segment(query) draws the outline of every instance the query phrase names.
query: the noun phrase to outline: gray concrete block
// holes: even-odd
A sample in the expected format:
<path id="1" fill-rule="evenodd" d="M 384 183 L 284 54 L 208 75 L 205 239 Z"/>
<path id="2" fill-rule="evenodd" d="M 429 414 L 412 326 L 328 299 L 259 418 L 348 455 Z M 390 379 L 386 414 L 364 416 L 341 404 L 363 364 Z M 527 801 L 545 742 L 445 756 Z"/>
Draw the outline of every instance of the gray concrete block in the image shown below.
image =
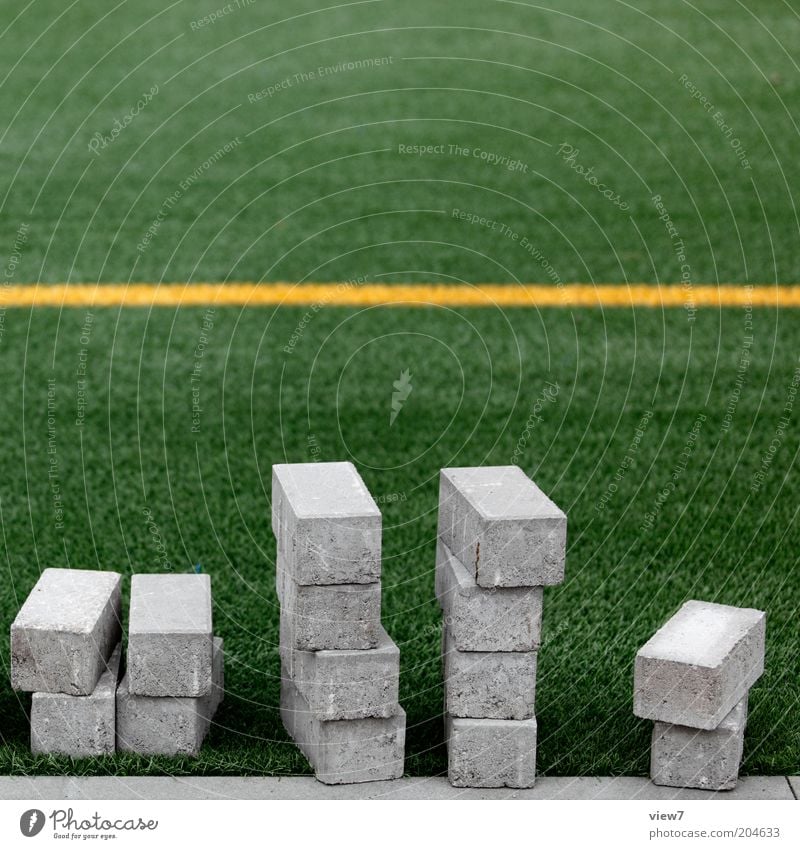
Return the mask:
<path id="1" fill-rule="evenodd" d="M 567 517 L 517 466 L 441 469 L 439 504 L 439 537 L 475 578 L 478 585 L 485 587 L 547 586 L 561 583 L 564 579 Z"/>
<path id="2" fill-rule="evenodd" d="M 654 723 L 651 747 L 651 777 L 656 785 L 709 790 L 729 790 L 736 786 L 742 757 L 747 714 L 747 696 L 723 719 L 715 730 L 704 730 L 658 722 Z"/>
<path id="3" fill-rule="evenodd" d="M 109 660 L 106 670 L 101 676 L 92 693 L 86 696 L 75 696 L 62 693 L 33 693 L 30 718 L 31 734 L 31 751 L 35 754 L 59 754 L 77 758 L 106 755 L 115 752 L 115 702 L 121 658 L 121 644 L 118 643 Z"/>
<path id="4" fill-rule="evenodd" d="M 199 697 L 208 693 L 212 684 L 212 607 L 210 577 L 204 574 L 137 574 L 132 576 L 127 659 L 128 686 L 131 694 L 149 696 Z"/>
<path id="5" fill-rule="evenodd" d="M 536 774 L 537 725 L 535 717 L 522 721 L 447 717 L 445 718 L 448 755 L 448 777 L 451 784 L 456 787 L 490 788 L 494 787 L 529 788 L 534 787 Z"/>
<path id="6" fill-rule="evenodd" d="M 281 684 L 281 717 L 285 728 L 314 768 L 317 779 L 325 784 L 343 784 L 394 779 L 402 776 L 404 765 L 406 715 L 398 704 L 393 715 L 388 717 L 325 721 L 316 716 L 299 690 L 289 678 L 283 678 Z"/>
<path id="7" fill-rule="evenodd" d="M 451 635 L 455 648 L 464 651 L 532 651 L 540 647 L 543 593 L 542 587 L 484 588 L 479 586 L 473 576 L 440 539 L 437 545 L 436 573 L 435 584 L 437 598 L 442 609 L 445 623 Z"/>
<path id="8" fill-rule="evenodd" d="M 388 717 L 396 713 L 398 700 L 400 651 L 384 629 L 380 627 L 378 648 L 363 650 L 344 650 L 302 651 L 281 645 L 282 673 L 291 678 L 308 703 L 311 711 L 323 720 L 347 720 L 371 717 Z"/>
<path id="9" fill-rule="evenodd" d="M 129 674 L 125 675 L 117 690 L 117 750 L 145 755 L 180 755 L 195 756 L 199 753 L 216 711 L 223 699 L 224 691 L 224 655 L 222 638 L 214 638 L 213 645 L 212 685 L 207 695 L 200 697 L 162 697 L 142 696 L 131 693 L 129 687 Z"/>
<path id="10" fill-rule="evenodd" d="M 766 616 L 762 611 L 690 600 L 638 651 L 635 662 L 634 685 L 634 714 L 642 718 L 707 730 L 715 729 L 746 694 L 763 672 Z"/>
<path id="11" fill-rule="evenodd" d="M 31 692 L 63 693 L 73 695 L 91 695 L 110 657 L 121 637 L 121 576 L 115 572 L 89 570 L 48 568 L 44 570 L 11 626 L 11 684 L 14 689 Z"/>
<path id="12" fill-rule="evenodd" d="M 446 710 L 455 717 L 524 720 L 534 718 L 535 707 L 537 652 L 462 652 L 454 648 L 448 631 L 445 627 L 442 643 Z"/>
<path id="13" fill-rule="evenodd" d="M 300 584 L 312 585 L 374 583 L 381 579 L 381 513 L 352 463 L 346 462 L 328 463 L 277 464 L 273 466 L 272 483 L 272 526 L 287 567 L 294 580 Z"/>
<path id="14" fill-rule="evenodd" d="M 286 619 L 282 644 L 288 647 L 308 651 L 358 649 L 372 649 L 377 648 L 381 632 L 381 583 L 367 584 L 342 584 L 321 586 L 311 585 L 300 585 L 287 577 L 285 572 L 278 572 L 286 576 L 279 591 L 282 615 Z"/>

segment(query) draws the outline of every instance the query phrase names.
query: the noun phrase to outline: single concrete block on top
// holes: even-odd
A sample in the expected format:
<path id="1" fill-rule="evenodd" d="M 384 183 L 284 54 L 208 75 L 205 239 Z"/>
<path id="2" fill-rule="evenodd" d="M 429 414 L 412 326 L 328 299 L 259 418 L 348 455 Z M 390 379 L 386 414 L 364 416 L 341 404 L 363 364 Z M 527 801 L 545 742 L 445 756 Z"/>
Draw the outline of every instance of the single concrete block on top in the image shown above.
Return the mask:
<path id="1" fill-rule="evenodd" d="M 282 675 L 290 677 L 308 703 L 311 711 L 322 720 L 348 720 L 372 717 L 388 717 L 396 714 L 398 701 L 400 651 L 382 627 L 379 631 L 378 645 L 375 649 L 304 651 L 290 648 L 288 642 L 281 641 Z M 280 621 L 283 634 L 289 626 L 283 614 Z"/>
<path id="2" fill-rule="evenodd" d="M 537 726 L 535 716 L 523 721 L 465 718 L 457 718 L 447 715 L 445 719 L 448 756 L 448 777 L 451 784 L 456 787 L 490 788 L 494 787 L 529 788 L 534 787 L 536 774 Z"/>
<path id="3" fill-rule="evenodd" d="M 505 587 L 488 589 L 478 586 L 474 577 L 440 539 L 437 545 L 436 575 L 435 580 L 436 594 L 455 648 L 462 651 L 534 651 L 540 646 L 543 598 L 543 587 Z"/>
<path id="4" fill-rule="evenodd" d="M 121 657 L 121 644 L 118 643 L 106 667 L 91 695 L 77 696 L 60 693 L 34 693 L 32 697 L 30 721 L 31 729 L 31 751 L 35 754 L 59 754 L 78 758 L 107 755 L 115 752 L 115 704 Z"/>
<path id="5" fill-rule="evenodd" d="M 191 698 L 206 695 L 212 687 L 212 667 L 213 633 L 210 576 L 202 574 L 136 574 L 132 576 L 127 659 L 127 676 L 129 691 L 135 695 Z"/>
<path id="6" fill-rule="evenodd" d="M 44 570 L 11 626 L 11 684 L 14 689 L 30 692 L 45 692 L 87 696 L 93 692 L 121 636 L 121 576 L 115 572 L 90 570 L 49 568 Z"/>
<path id="7" fill-rule="evenodd" d="M 379 582 L 381 573 L 381 513 L 352 463 L 346 462 L 279 464 L 272 467 L 272 527 L 289 574 L 300 585 L 357 584 Z"/>
<path id="8" fill-rule="evenodd" d="M 634 714 L 643 718 L 705 730 L 714 730 L 745 696 L 764 670 L 766 614 L 762 611 L 699 601 L 688 601 L 636 654 L 634 680 Z"/>
<path id="9" fill-rule="evenodd" d="M 482 587 L 529 587 L 559 584 L 564 580 L 567 517 L 517 466 L 441 469 L 439 503 L 439 537 Z"/>
<path id="10" fill-rule="evenodd" d="M 117 725 L 116 734 L 118 751 L 130 752 L 144 755 L 195 756 L 199 753 L 214 716 L 224 697 L 224 662 L 223 639 L 213 638 L 212 685 L 207 694 L 201 697 L 164 697 L 142 696 L 131 693 L 129 686 L 129 674 L 125 675 L 117 691 Z"/>
<path id="11" fill-rule="evenodd" d="M 702 789 L 719 791 L 732 789 L 736 786 L 742 757 L 747 716 L 748 697 L 744 697 L 714 730 L 700 730 L 684 726 L 655 722 L 651 741 L 651 778 L 655 784 L 673 787 Z"/>
<path id="12" fill-rule="evenodd" d="M 442 642 L 446 711 L 456 717 L 524 720 L 533 718 L 535 714 L 537 652 L 463 652 L 454 648 L 447 628 L 445 628 Z"/>
<path id="13" fill-rule="evenodd" d="M 360 649 L 373 649 L 378 647 L 381 631 L 381 583 L 365 584 L 301 585 L 292 580 L 281 566 L 279 556 L 277 578 L 281 615 L 285 622 L 282 637 L 282 646 L 308 651 Z"/>
<path id="14" fill-rule="evenodd" d="M 297 686 L 288 677 L 281 680 L 281 718 L 286 729 L 315 770 L 316 778 L 325 784 L 343 784 L 399 778 L 403 775 L 406 717 L 402 708 L 396 704 L 394 714 L 383 718 L 373 717 L 348 720 L 323 720 L 313 712 Z"/>

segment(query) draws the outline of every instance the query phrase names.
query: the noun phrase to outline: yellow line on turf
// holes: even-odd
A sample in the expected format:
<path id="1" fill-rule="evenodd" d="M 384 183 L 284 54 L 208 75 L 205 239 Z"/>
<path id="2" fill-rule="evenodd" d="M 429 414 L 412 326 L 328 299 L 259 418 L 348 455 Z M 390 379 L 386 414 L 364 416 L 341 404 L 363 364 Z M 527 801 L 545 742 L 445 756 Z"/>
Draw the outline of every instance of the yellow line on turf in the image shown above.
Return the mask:
<path id="1" fill-rule="evenodd" d="M 387 284 L 346 282 L 336 283 L 176 283 L 10 285 L 0 288 L 0 308 L 27 307 L 70 307 L 231 306 L 410 306 L 483 307 L 496 305 L 503 307 L 681 307 L 688 309 L 706 307 L 731 307 L 749 304 L 755 307 L 800 307 L 800 286 L 696 285 L 692 286 L 645 284 L 568 284 L 556 286 L 533 284 Z"/>

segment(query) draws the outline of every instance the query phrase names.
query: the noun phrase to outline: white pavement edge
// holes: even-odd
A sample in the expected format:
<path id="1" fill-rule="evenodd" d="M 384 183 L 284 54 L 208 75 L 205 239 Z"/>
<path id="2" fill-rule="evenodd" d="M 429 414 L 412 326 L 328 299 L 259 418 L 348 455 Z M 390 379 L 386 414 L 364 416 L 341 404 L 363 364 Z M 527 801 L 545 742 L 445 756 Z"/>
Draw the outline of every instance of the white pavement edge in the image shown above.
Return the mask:
<path id="1" fill-rule="evenodd" d="M 545 777 L 538 779 L 535 788 L 528 790 L 479 790 L 453 788 L 444 777 L 410 778 L 351 785 L 326 786 L 307 776 L 279 777 L 20 777 L 0 777 L 0 799 L 92 800 L 97 799 L 199 800 L 222 799 L 247 800 L 409 799 L 438 800 L 462 799 L 579 800 L 792 800 L 800 797 L 800 777 L 743 777 L 733 791 L 715 792 L 658 787 L 645 778 L 627 777 Z"/>

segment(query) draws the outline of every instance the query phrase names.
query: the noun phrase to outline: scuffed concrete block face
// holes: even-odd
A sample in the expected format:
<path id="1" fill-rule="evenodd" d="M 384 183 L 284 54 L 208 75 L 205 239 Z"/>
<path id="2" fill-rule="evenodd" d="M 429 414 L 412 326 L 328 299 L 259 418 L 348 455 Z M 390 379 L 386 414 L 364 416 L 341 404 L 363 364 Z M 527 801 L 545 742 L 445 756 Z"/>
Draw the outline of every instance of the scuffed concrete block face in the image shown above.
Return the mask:
<path id="1" fill-rule="evenodd" d="M 536 772 L 537 726 L 535 717 L 522 721 L 446 717 L 446 735 L 448 751 L 448 779 L 456 787 L 490 788 L 494 787 L 529 788 L 534 787 Z"/>
<path id="2" fill-rule="evenodd" d="M 163 697 L 141 696 L 130 693 L 128 674 L 124 677 L 117 691 L 117 750 L 145 755 L 181 755 L 196 756 L 199 752 L 214 716 L 224 696 L 224 662 L 223 639 L 214 637 L 212 684 L 207 695 L 200 697 Z"/>
<path id="3" fill-rule="evenodd" d="M 11 681 L 13 689 L 31 692 L 47 692 L 86 696 L 93 692 L 121 635 L 121 576 L 115 572 L 72 569 L 45 569 L 18 614 L 11 627 Z"/>
<path id="4" fill-rule="evenodd" d="M 747 696 L 723 719 L 716 729 L 709 731 L 658 722 L 654 723 L 651 747 L 651 778 L 655 784 L 672 787 L 704 789 L 717 791 L 733 789 L 736 785 L 742 757 L 747 714 Z"/>
<path id="5" fill-rule="evenodd" d="M 206 695 L 212 686 L 212 609 L 210 577 L 202 574 L 166 575 L 137 574 L 132 576 L 127 661 L 128 689 L 135 695 L 191 698 Z"/>
<path id="6" fill-rule="evenodd" d="M 672 724 L 707 730 L 715 729 L 744 697 L 763 671 L 766 615 L 762 611 L 698 601 L 689 601 L 640 649 L 636 656 L 634 680 L 634 714 L 640 717 Z"/>
<path id="7" fill-rule="evenodd" d="M 118 643 L 93 692 L 86 696 L 74 696 L 57 693 L 33 693 L 31 707 L 31 751 L 35 754 L 58 754 L 79 758 L 112 754 L 115 750 L 115 704 L 121 657 L 121 644 Z"/>
<path id="8" fill-rule="evenodd" d="M 299 585 L 289 578 L 284 578 L 279 592 L 282 614 L 287 624 L 284 630 L 285 645 L 297 649 L 309 651 L 354 649 L 372 649 L 377 648 L 381 632 L 381 583 L 367 584 L 343 584 L 320 586 Z M 286 574 L 280 569 L 279 575 Z"/>
<path id="9" fill-rule="evenodd" d="M 482 587 L 529 587 L 559 584 L 564 580 L 567 516 L 516 466 L 453 468 L 440 470 L 439 537 Z"/>
<path id="10" fill-rule="evenodd" d="M 324 650 L 315 652 L 292 649 L 285 645 L 281 645 L 282 676 L 291 678 L 309 705 L 310 710 L 322 720 L 347 720 L 371 717 L 388 717 L 396 714 L 398 701 L 400 651 L 384 629 L 380 627 L 378 648 L 363 650 Z M 284 616 L 281 629 L 285 629 Z"/>
<path id="11" fill-rule="evenodd" d="M 456 649 L 463 651 L 534 651 L 540 646 L 543 599 L 542 587 L 486 588 L 479 587 L 473 576 L 440 539 L 437 546 L 436 577 L 436 595 L 443 612 L 444 620 Z"/>
<path id="12" fill-rule="evenodd" d="M 537 658 L 536 652 L 460 652 L 454 648 L 446 628 L 443 637 L 443 657 L 446 711 L 453 716 L 459 717 L 524 720 L 533 718 L 535 709 Z"/>
<path id="13" fill-rule="evenodd" d="M 281 683 L 281 715 L 284 726 L 314 768 L 317 779 L 326 784 L 340 784 L 393 779 L 403 775 L 406 715 L 398 704 L 394 714 L 385 718 L 369 718 L 350 720 L 321 720 L 309 707 L 308 703 L 290 679 L 284 678 Z"/>
<path id="14" fill-rule="evenodd" d="M 381 545 L 382 523 L 381 513 L 352 463 L 346 462 L 323 463 L 279 464 L 272 467 L 272 525 L 285 566 L 291 578 L 301 585 L 366 584 L 379 582 L 381 574 Z"/>

